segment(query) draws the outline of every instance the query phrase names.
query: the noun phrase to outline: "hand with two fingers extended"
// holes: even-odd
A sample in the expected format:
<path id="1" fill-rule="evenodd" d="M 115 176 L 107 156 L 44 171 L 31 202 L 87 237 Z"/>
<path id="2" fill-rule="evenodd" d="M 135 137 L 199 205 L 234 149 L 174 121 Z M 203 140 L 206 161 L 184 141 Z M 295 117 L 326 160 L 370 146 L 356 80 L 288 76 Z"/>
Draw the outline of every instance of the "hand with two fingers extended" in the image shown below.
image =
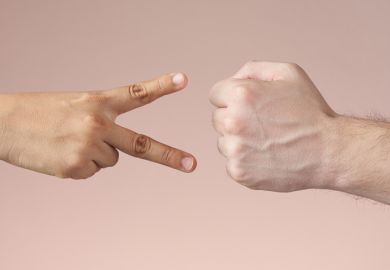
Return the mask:
<path id="1" fill-rule="evenodd" d="M 29 93 L 5 94 L 0 96 L 3 105 L 0 111 L 1 128 L 0 155 L 1 159 L 14 165 L 50 175 L 66 178 L 82 179 L 90 177 L 102 168 L 114 166 L 118 160 L 118 150 L 135 157 L 144 159 L 161 164 L 186 172 L 192 172 L 196 166 L 196 159 L 190 154 L 159 142 L 145 135 L 139 134 L 115 123 L 116 118 L 120 115 L 145 105 L 161 97 L 184 89 L 188 83 L 185 75 L 181 73 L 164 75 L 155 80 L 147 81 L 106 91 L 48 93 Z"/>

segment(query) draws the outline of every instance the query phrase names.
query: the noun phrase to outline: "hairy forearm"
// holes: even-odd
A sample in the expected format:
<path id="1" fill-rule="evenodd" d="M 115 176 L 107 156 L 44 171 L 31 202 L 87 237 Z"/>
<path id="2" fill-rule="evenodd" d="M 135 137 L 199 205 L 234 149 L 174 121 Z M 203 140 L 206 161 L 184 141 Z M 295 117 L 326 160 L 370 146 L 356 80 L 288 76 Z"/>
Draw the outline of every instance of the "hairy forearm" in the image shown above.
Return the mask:
<path id="1" fill-rule="evenodd" d="M 334 189 L 353 194 L 365 197 L 385 203 L 390 204 L 390 123 L 383 121 L 371 120 L 340 116 L 335 118 L 332 138 L 331 149 L 332 174 L 336 176 L 332 184 Z"/>

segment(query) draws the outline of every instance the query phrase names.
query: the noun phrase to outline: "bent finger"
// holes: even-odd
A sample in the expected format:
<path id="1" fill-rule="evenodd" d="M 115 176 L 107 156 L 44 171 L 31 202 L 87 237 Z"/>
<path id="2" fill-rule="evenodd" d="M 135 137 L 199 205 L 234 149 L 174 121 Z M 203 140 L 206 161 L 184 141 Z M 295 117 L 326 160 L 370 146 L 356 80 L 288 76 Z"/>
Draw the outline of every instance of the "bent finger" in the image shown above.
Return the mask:
<path id="1" fill-rule="evenodd" d="M 229 80 L 224 80 L 217 83 L 213 86 L 209 93 L 209 100 L 211 104 L 219 108 L 224 108 L 228 106 L 230 98 L 229 95 L 229 89 L 233 88 L 232 87 L 232 80 L 228 79 Z"/>
<path id="2" fill-rule="evenodd" d="M 214 129 L 221 135 L 225 134 L 226 132 L 225 126 L 224 123 L 227 116 L 227 109 L 225 108 L 217 108 L 213 113 L 212 121 Z"/>
<path id="3" fill-rule="evenodd" d="M 113 147 L 112 146 L 107 144 L 107 143 L 102 142 L 96 149 L 96 150 L 93 156 L 93 159 L 100 168 L 105 168 L 114 166 L 117 163 L 119 155 L 118 151 Z"/>
<path id="4" fill-rule="evenodd" d="M 91 161 L 87 163 L 82 169 L 78 170 L 71 175 L 71 178 L 77 180 L 81 179 L 85 179 L 91 177 L 101 169 L 97 163 L 93 161 Z"/>

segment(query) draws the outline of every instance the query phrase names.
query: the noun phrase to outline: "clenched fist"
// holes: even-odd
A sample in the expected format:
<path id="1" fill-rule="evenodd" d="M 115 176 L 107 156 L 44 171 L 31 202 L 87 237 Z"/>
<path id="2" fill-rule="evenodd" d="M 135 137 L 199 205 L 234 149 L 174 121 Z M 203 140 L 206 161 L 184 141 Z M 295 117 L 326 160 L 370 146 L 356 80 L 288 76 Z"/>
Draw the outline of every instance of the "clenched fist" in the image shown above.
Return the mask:
<path id="1" fill-rule="evenodd" d="M 196 160 L 192 155 L 156 141 L 147 136 L 139 134 L 116 124 L 115 120 L 117 116 L 147 104 L 162 96 L 181 90 L 187 85 L 187 79 L 183 73 L 165 75 L 154 80 L 106 91 L 81 92 L 4 94 L 0 96 L 0 158 L 5 161 L 18 166 L 39 172 L 64 178 L 84 179 L 91 176 L 101 169 L 115 165 L 118 160 L 118 153 L 117 149 L 132 156 L 149 160 L 186 172 L 192 172 L 196 166 Z"/>
<path id="2" fill-rule="evenodd" d="M 331 163 L 332 155 L 328 149 L 328 143 L 332 137 L 332 120 L 337 115 L 327 104 L 316 87 L 307 75 L 299 66 L 292 64 L 261 62 L 250 62 L 245 65 L 232 77 L 217 83 L 210 92 L 210 102 L 217 107 L 213 115 L 213 124 L 219 134 L 218 143 L 219 150 L 227 159 L 227 170 L 229 175 L 238 182 L 252 189 L 258 189 L 285 192 L 309 188 L 328 188 L 332 181 L 332 167 Z"/>

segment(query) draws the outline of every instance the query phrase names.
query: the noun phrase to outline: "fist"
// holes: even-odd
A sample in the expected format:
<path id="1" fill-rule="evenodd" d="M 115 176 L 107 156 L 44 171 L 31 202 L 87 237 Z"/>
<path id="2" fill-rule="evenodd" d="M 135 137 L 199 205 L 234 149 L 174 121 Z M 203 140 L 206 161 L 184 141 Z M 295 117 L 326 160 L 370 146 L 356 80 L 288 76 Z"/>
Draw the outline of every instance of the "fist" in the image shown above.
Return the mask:
<path id="1" fill-rule="evenodd" d="M 239 183 L 252 189 L 286 192 L 309 188 L 325 188 L 330 181 L 327 177 L 325 171 L 329 162 L 327 150 L 328 133 L 332 120 L 337 115 L 327 104 L 304 70 L 295 64 L 256 62 L 250 62 L 245 65 L 232 77 L 217 83 L 210 92 L 210 102 L 217 107 L 213 114 L 213 126 L 219 134 L 218 141 L 218 148 L 221 154 L 227 158 L 227 171 L 230 176 Z"/>
<path id="2" fill-rule="evenodd" d="M 1 95 L 0 99 L 9 109 L 4 115 L 0 109 L 1 134 L 0 143 L 0 158 L 14 165 L 47 174 L 64 178 L 84 179 L 93 175 L 101 169 L 113 166 L 118 162 L 118 150 L 135 157 L 144 159 L 171 167 L 186 172 L 192 172 L 196 166 L 196 159 L 190 154 L 159 142 L 146 135 L 139 134 L 115 123 L 116 118 L 121 114 L 126 113 L 145 105 L 163 96 L 184 89 L 187 83 L 187 78 L 183 73 L 164 75 L 157 79 L 138 83 L 105 91 L 50 93 L 32 93 Z"/>

